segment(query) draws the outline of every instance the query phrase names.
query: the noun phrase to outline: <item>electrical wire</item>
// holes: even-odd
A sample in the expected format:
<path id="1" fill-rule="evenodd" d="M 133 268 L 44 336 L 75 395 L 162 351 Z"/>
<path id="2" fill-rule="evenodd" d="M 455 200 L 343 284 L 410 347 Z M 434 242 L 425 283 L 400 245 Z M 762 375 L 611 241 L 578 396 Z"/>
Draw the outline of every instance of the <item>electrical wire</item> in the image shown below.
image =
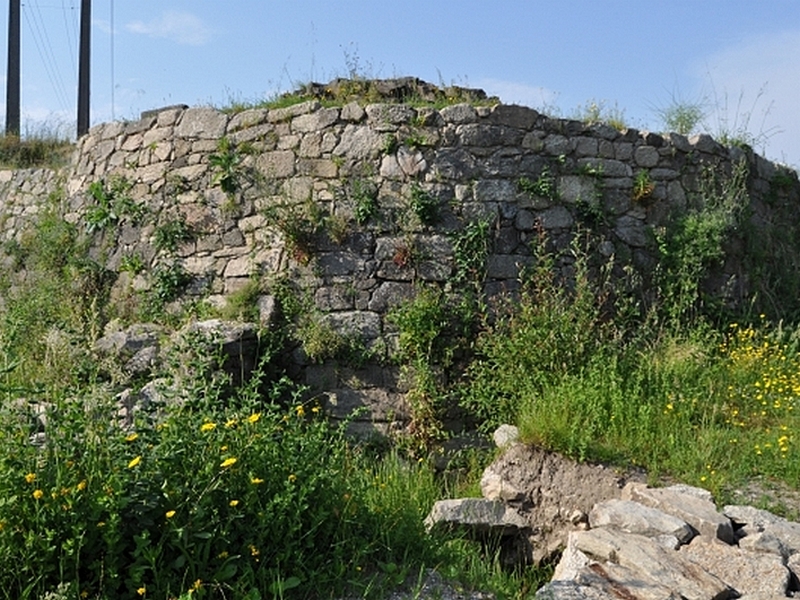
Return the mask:
<path id="1" fill-rule="evenodd" d="M 55 59 L 51 44 L 44 28 L 44 23 L 38 5 L 30 1 L 21 8 L 33 7 L 28 10 L 22 10 L 27 25 L 30 31 L 46 73 L 61 109 L 65 110 L 69 103 L 67 99 L 66 89 Z"/>
<path id="2" fill-rule="evenodd" d="M 64 28 L 67 40 L 72 67 L 72 72 L 77 72 L 77 65 L 75 53 L 75 48 L 77 45 L 77 35 L 72 35 L 76 33 L 74 15 L 75 17 L 75 7 L 71 1 L 69 10 L 65 4 L 66 0 L 62 0 L 61 6 Z M 73 17 L 73 28 L 71 31 L 69 25 L 67 16 L 68 10 L 72 11 Z"/>

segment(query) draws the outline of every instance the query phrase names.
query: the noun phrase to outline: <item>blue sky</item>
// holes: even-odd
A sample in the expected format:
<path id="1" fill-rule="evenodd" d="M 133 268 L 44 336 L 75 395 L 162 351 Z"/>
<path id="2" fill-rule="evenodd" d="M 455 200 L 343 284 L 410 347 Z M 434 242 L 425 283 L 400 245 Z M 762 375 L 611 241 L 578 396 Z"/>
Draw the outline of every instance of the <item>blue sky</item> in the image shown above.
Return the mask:
<path id="1" fill-rule="evenodd" d="M 591 100 L 622 111 L 628 124 L 643 129 L 662 130 L 657 110 L 677 101 L 704 103 L 708 113 L 704 121 L 707 131 L 747 129 L 765 155 L 798 168 L 800 159 L 800 0 L 493 0 L 404 0 L 400 2 L 349 0 L 93 0 L 92 125 L 115 119 L 135 119 L 142 110 L 176 103 L 214 105 L 262 99 L 310 80 L 324 81 L 356 69 L 361 75 L 380 77 L 413 75 L 432 82 L 480 87 L 507 103 L 520 103 L 572 117 Z M 23 0 L 22 19 L 23 56 L 22 89 L 23 129 L 34 130 L 41 124 L 74 123 L 80 0 Z M 6 35 L 3 21 L 0 60 L 6 65 Z M 0 3 L 0 14 L 7 15 L 8 1 Z"/>

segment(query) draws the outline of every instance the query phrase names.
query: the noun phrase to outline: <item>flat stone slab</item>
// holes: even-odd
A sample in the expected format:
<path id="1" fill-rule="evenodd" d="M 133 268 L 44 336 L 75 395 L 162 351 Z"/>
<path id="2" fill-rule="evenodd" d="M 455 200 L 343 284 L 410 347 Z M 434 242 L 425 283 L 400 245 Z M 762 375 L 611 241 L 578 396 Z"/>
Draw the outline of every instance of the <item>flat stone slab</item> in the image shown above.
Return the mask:
<path id="1" fill-rule="evenodd" d="M 592 560 L 603 563 L 611 563 L 630 569 L 630 574 L 626 570 L 624 588 L 630 595 L 617 597 L 626 598 L 638 598 L 637 592 L 654 584 L 673 590 L 679 597 L 688 600 L 724 600 L 735 595 L 735 591 L 723 581 L 679 553 L 665 548 L 655 541 L 643 536 L 624 532 L 608 528 L 600 528 L 587 531 L 577 531 L 570 534 L 568 544 Z"/>
<path id="2" fill-rule="evenodd" d="M 528 522 L 514 509 L 502 502 L 478 498 L 463 498 L 437 501 L 426 518 L 425 525 L 430 530 L 443 527 L 452 530 L 458 530 L 474 535 L 484 536 L 499 535 L 513 535 L 528 527 Z"/>
<path id="3" fill-rule="evenodd" d="M 723 508 L 722 512 L 740 527 L 736 534 L 742 536 L 739 542 L 742 546 L 766 551 L 779 552 L 785 557 L 800 553 L 800 523 L 793 522 L 762 509 L 758 509 L 750 506 L 728 505 Z"/>
<path id="4" fill-rule="evenodd" d="M 595 505 L 589 513 L 589 524 L 591 528 L 607 526 L 613 526 L 623 531 L 651 537 L 662 535 L 672 535 L 682 544 L 689 543 L 694 536 L 692 528 L 683 520 L 654 508 L 632 501 L 615 499 L 611 499 Z"/>
<path id="5" fill-rule="evenodd" d="M 729 544 L 735 544 L 735 538 L 731 521 L 724 515 L 718 512 L 714 503 L 693 493 L 688 493 L 680 489 L 660 488 L 651 488 L 644 484 L 632 482 L 623 489 L 621 499 L 630 500 L 654 508 L 683 520 L 694 528 L 699 534 L 717 538 Z"/>
<path id="6" fill-rule="evenodd" d="M 681 547 L 679 553 L 718 577 L 741 595 L 754 594 L 766 594 L 770 596 L 785 596 L 790 583 L 790 572 L 784 565 L 781 556 L 760 552 L 751 552 L 735 546 L 731 546 L 714 538 L 701 536 L 696 538 L 688 545 Z"/>

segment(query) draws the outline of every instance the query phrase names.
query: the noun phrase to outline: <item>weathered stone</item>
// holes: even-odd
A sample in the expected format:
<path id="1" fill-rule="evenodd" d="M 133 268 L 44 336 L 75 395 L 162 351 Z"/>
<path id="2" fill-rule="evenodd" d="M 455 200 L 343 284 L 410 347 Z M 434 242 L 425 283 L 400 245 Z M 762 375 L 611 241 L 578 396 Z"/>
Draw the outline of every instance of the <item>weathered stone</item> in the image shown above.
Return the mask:
<path id="1" fill-rule="evenodd" d="M 591 559 L 600 562 L 607 562 L 625 567 L 632 577 L 623 587 L 635 598 L 631 590 L 648 587 L 654 583 L 674 591 L 682 598 L 689 600 L 723 600 L 734 596 L 734 591 L 723 581 L 714 575 L 709 573 L 677 552 L 668 550 L 646 537 L 605 528 L 570 533 L 568 542 Z"/>
<path id="2" fill-rule="evenodd" d="M 338 108 L 322 108 L 314 112 L 297 116 L 292 121 L 292 131 L 302 133 L 315 132 L 331 126 L 338 121 L 340 112 Z"/>
<path id="3" fill-rule="evenodd" d="M 556 206 L 545 210 L 539 214 L 539 220 L 542 226 L 545 230 L 560 229 L 569 229 L 574 223 L 574 218 L 567 208 L 560 206 Z"/>
<path id="4" fill-rule="evenodd" d="M 617 499 L 611 499 L 595 504 L 589 514 L 589 525 L 593 528 L 611 526 L 626 532 L 638 534 L 650 537 L 656 537 L 663 534 L 675 536 L 681 544 L 686 544 L 694 537 L 694 533 L 689 525 L 680 519 L 656 509 L 644 506 L 636 502 Z"/>
<path id="5" fill-rule="evenodd" d="M 722 151 L 722 146 L 718 143 L 708 134 L 697 134 L 688 138 L 689 143 L 692 148 L 698 151 L 706 153 L 717 153 Z"/>
<path id="6" fill-rule="evenodd" d="M 257 158 L 256 163 L 256 168 L 268 178 L 281 178 L 288 177 L 294 174 L 295 168 L 295 156 L 293 152 L 289 150 L 283 150 L 264 153 Z"/>
<path id="7" fill-rule="evenodd" d="M 334 155 L 347 157 L 356 160 L 362 160 L 376 157 L 380 153 L 383 142 L 383 137 L 377 132 L 370 128 L 351 125 L 347 125 L 342 133 L 341 138 L 339 143 L 333 151 Z"/>
<path id="8" fill-rule="evenodd" d="M 751 552 L 729 545 L 714 538 L 699 536 L 688 545 L 681 548 L 680 553 L 708 572 L 716 576 L 740 595 L 763 593 L 776 596 L 785 596 L 788 589 L 790 573 L 784 565 L 780 556 Z"/>
<path id="9" fill-rule="evenodd" d="M 534 126 L 539 118 L 539 113 L 535 110 L 529 107 L 517 105 L 512 105 L 498 104 L 492 108 L 489 118 L 490 122 L 517 128 L 527 130 Z"/>
<path id="10" fill-rule="evenodd" d="M 376 313 L 369 311 L 346 311 L 331 313 L 325 316 L 325 321 L 332 326 L 335 330 L 345 334 L 358 334 L 361 338 L 374 339 L 380 336 L 381 332 L 381 322 L 380 318 Z"/>
<path id="11" fill-rule="evenodd" d="M 437 501 L 426 518 L 425 525 L 429 530 L 438 529 L 445 529 L 462 531 L 474 535 L 492 536 L 515 535 L 529 526 L 526 520 L 514 509 L 501 502 L 491 500 L 472 498 Z"/>
<path id="12" fill-rule="evenodd" d="M 776 538 L 783 549 L 784 555 L 800 554 L 800 523 L 791 522 L 768 511 L 748 506 L 728 505 L 723 508 L 722 513 L 738 525 L 748 529 L 751 535 L 757 533 L 762 533 Z M 750 542 L 744 542 L 745 547 L 750 543 L 756 545 L 755 540 Z M 771 544 L 768 538 L 760 541 Z M 739 541 L 741 545 L 746 537 Z"/>
<path id="13" fill-rule="evenodd" d="M 637 165 L 647 168 L 653 167 L 657 165 L 660 157 L 657 148 L 650 146 L 638 146 L 634 152 L 634 159 Z"/>
<path id="14" fill-rule="evenodd" d="M 374 127 L 376 131 L 395 131 L 400 124 L 408 123 L 414 118 L 415 114 L 414 109 L 406 105 L 394 104 L 369 104 L 365 109 L 369 123 Z"/>
<path id="15" fill-rule="evenodd" d="M 404 175 L 408 177 L 415 177 L 425 172 L 427 165 L 423 155 L 420 151 L 410 149 L 402 145 L 398 150 L 396 157 L 398 165 Z"/>
<path id="16" fill-rule="evenodd" d="M 310 100 L 305 102 L 299 103 L 288 107 L 269 110 L 268 117 L 268 121 L 274 123 L 285 122 L 290 120 L 295 117 L 313 112 L 317 110 L 321 107 L 320 103 L 316 100 Z"/>
<path id="17" fill-rule="evenodd" d="M 519 441 L 519 429 L 515 426 L 506 424 L 502 424 L 492 433 L 492 438 L 496 447 L 500 449 L 504 450 Z"/>
<path id="18" fill-rule="evenodd" d="M 440 111 L 440 115 L 445 123 L 460 124 L 477 122 L 478 116 L 475 108 L 468 104 L 461 103 L 444 107 Z"/>
<path id="19" fill-rule="evenodd" d="M 183 112 L 179 122 L 175 129 L 175 135 L 182 138 L 191 138 L 215 140 L 221 138 L 225 133 L 228 119 L 227 115 L 214 109 L 206 108 L 189 108 Z"/>
<path id="20" fill-rule="evenodd" d="M 383 312 L 390 308 L 397 306 L 414 296 L 414 286 L 409 283 L 390 281 L 385 281 L 373 292 L 368 304 L 369 310 L 379 312 Z"/>
<path id="21" fill-rule="evenodd" d="M 677 490 L 672 490 L 668 488 L 651 488 L 645 485 L 633 482 L 623 490 L 622 499 L 632 500 L 660 510 L 684 520 L 702 535 L 711 536 L 732 545 L 735 541 L 731 521 L 722 514 L 718 513 L 713 503 L 705 499 Z"/>
<path id="22" fill-rule="evenodd" d="M 518 129 L 499 125 L 491 125 L 480 123 L 474 124 L 465 124 L 457 127 L 457 134 L 461 139 L 461 143 L 465 146 L 484 147 L 488 147 L 508 145 L 520 145 L 523 135 Z"/>
<path id="23" fill-rule="evenodd" d="M 594 158 L 582 158 L 578 160 L 578 168 L 581 169 L 596 171 L 605 177 L 632 177 L 632 167 L 621 160 Z"/>

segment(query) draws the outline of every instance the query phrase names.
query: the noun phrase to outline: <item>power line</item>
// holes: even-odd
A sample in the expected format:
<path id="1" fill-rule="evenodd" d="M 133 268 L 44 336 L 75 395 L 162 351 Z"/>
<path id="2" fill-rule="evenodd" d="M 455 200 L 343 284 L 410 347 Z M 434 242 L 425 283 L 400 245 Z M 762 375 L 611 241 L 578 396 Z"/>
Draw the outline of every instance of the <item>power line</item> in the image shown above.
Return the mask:
<path id="1" fill-rule="evenodd" d="M 65 110 L 68 104 L 66 90 L 57 65 L 50 41 L 44 28 L 43 20 L 37 5 L 37 11 L 29 10 L 24 10 L 25 20 L 34 40 L 36 48 L 61 108 Z M 32 6 L 24 3 L 23 8 Z"/>
<path id="2" fill-rule="evenodd" d="M 67 16 L 68 10 L 72 11 L 74 17 L 74 3 L 68 9 L 65 5 L 66 0 L 62 0 L 61 10 L 63 19 L 64 28 L 67 39 L 72 68 L 73 73 L 77 72 L 77 66 L 74 47 L 76 38 L 74 26 L 75 23 L 73 19 L 73 28 L 71 32 Z"/>

